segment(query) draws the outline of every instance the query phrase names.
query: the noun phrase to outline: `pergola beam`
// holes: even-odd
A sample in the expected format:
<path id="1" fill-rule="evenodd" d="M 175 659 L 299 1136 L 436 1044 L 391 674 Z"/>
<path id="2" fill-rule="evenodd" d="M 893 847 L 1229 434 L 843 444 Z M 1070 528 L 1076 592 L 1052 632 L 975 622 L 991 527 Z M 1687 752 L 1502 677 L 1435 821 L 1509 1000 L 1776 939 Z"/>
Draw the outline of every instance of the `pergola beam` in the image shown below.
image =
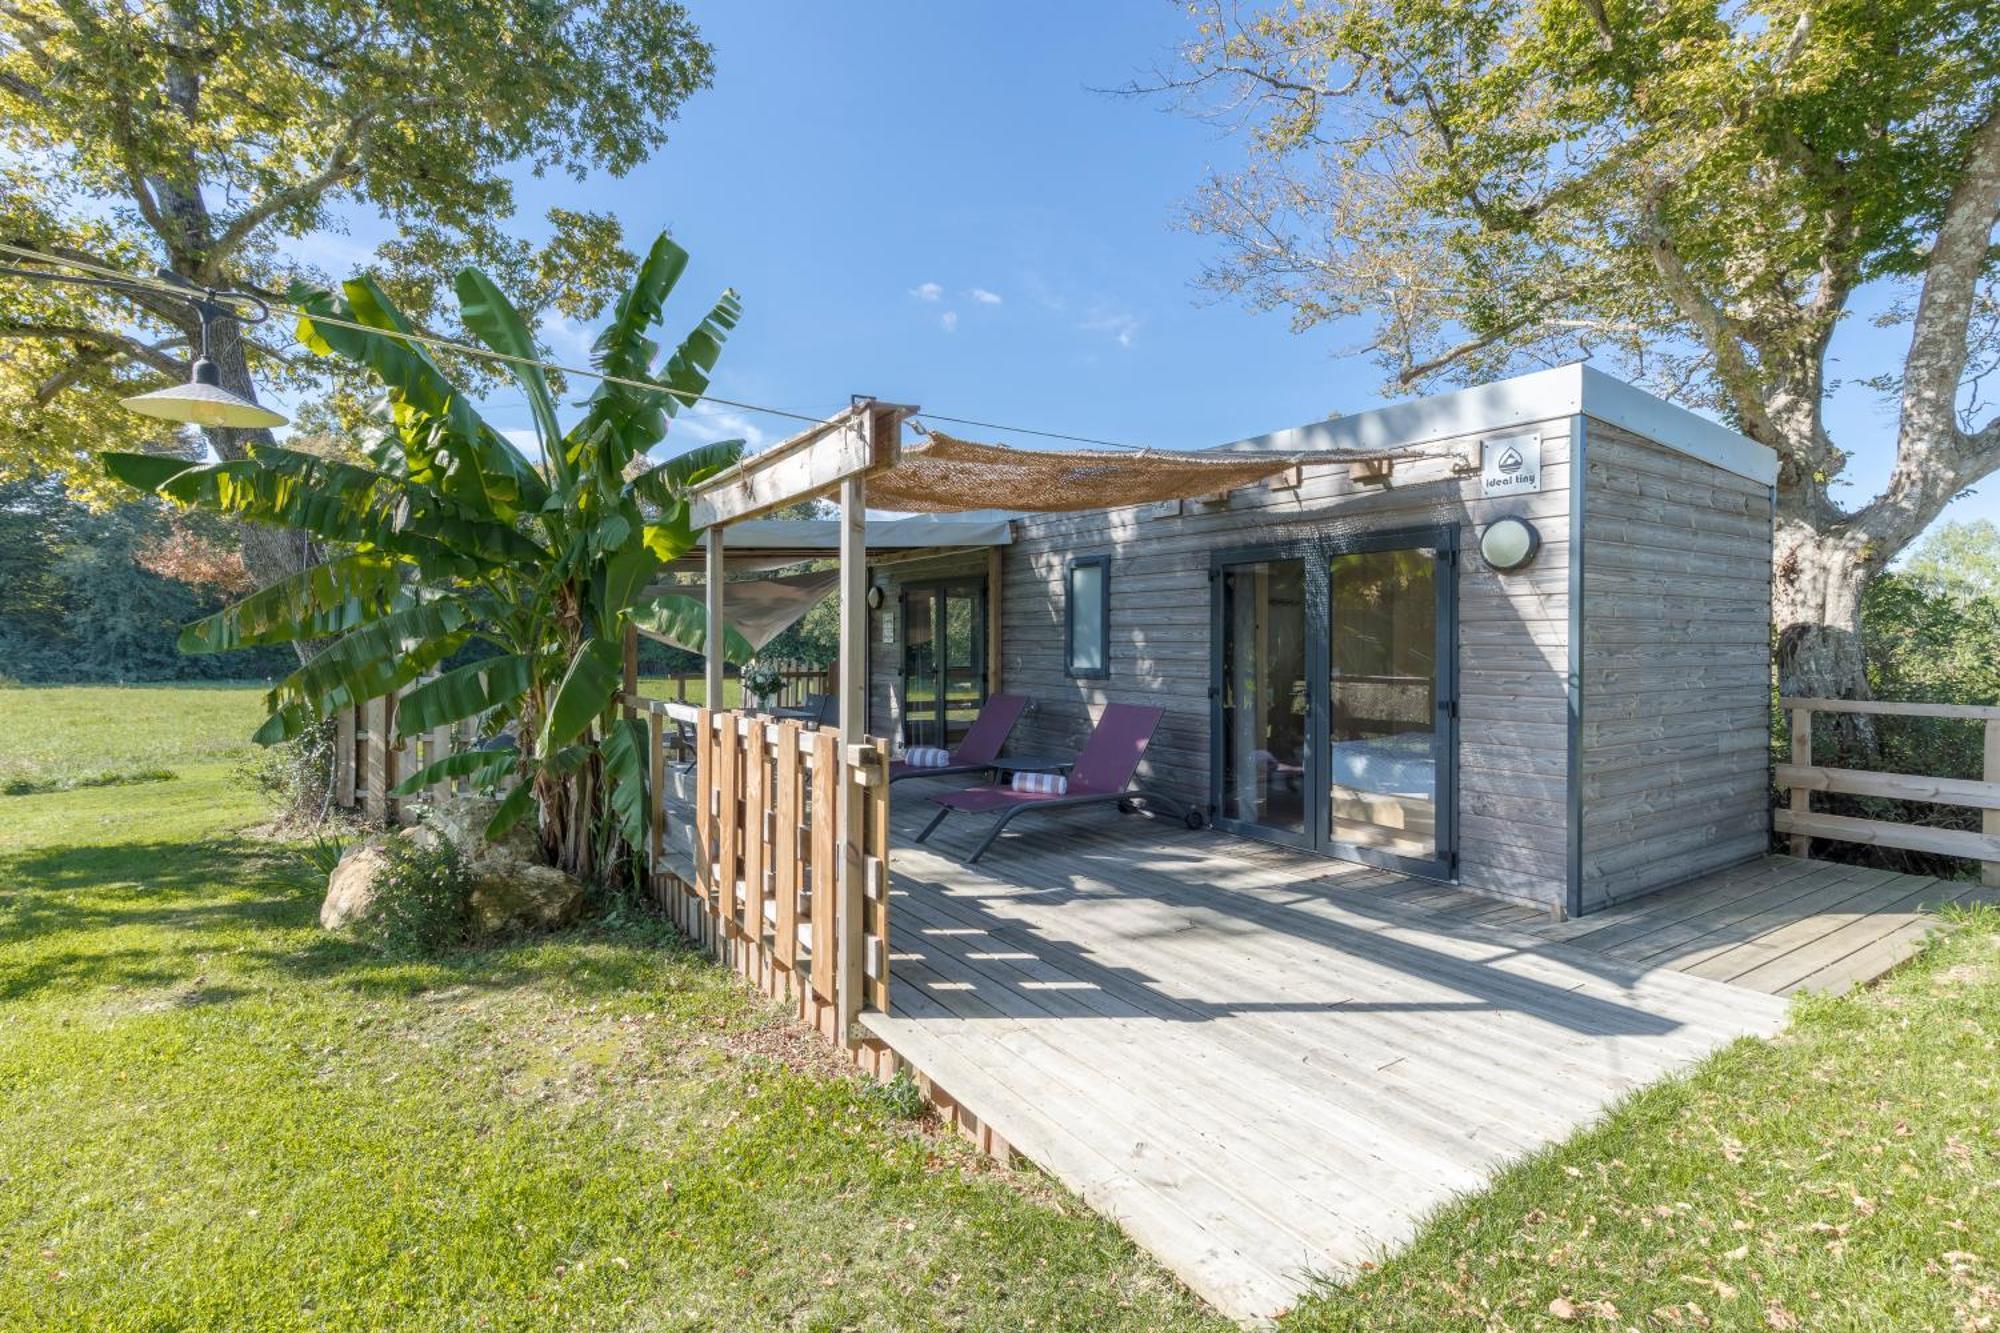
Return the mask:
<path id="1" fill-rule="evenodd" d="M 825 494 L 847 478 L 866 472 L 876 464 L 870 441 L 857 422 L 858 408 L 851 408 L 828 421 L 817 424 L 779 444 L 747 458 L 695 488 L 689 495 L 689 522 L 696 529 L 710 529 L 723 524 L 761 516 L 783 507 Z"/>

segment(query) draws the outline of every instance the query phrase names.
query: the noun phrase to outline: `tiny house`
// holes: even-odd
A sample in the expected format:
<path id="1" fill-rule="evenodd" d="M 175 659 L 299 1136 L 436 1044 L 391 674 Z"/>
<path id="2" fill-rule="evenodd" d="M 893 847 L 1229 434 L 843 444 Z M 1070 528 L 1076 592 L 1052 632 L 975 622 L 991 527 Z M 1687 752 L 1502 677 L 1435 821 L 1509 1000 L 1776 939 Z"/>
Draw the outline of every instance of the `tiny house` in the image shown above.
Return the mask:
<path id="1" fill-rule="evenodd" d="M 1224 445 L 1348 465 L 1304 467 L 1222 495 L 1078 513 L 1018 514 L 973 544 L 912 545 L 870 566 L 870 732 L 949 746 L 988 694 L 1002 690 L 1030 699 L 1013 750 L 1073 753 L 1105 701 L 1151 702 L 1167 708 L 1140 775 L 1202 809 L 1223 833 L 1273 841 L 1576 915 L 1750 858 L 1767 850 L 1770 583 L 1775 455 L 1745 437 L 1588 367 L 1571 365 Z"/>

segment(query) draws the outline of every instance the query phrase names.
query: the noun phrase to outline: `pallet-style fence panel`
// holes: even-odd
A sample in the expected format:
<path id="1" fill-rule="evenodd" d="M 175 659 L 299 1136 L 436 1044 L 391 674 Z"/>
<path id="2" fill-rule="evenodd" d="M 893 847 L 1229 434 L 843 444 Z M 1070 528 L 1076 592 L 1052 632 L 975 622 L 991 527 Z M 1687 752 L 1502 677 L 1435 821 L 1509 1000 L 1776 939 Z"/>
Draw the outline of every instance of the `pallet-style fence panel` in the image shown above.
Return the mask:
<path id="1" fill-rule="evenodd" d="M 836 733 L 735 710 L 693 709 L 677 703 L 626 696 L 625 704 L 648 715 L 651 771 L 661 777 L 649 812 L 654 890 L 684 933 L 743 974 L 768 995 L 795 1003 L 800 1017 L 832 1041 L 850 1045 L 859 1036 L 856 1020 L 865 1010 L 887 1011 L 889 976 L 888 745 L 871 739 L 842 753 Z M 683 725 L 694 733 L 693 764 L 679 758 L 675 734 Z"/>
<path id="2" fill-rule="evenodd" d="M 2000 887 L 2000 707 L 1785 697 L 1779 701 L 1790 719 L 1790 762 L 1776 765 L 1776 784 L 1790 795 L 1787 805 L 1774 812 L 1775 831 L 1790 836 L 1792 855 L 1808 858 L 1813 839 L 1840 841 L 1970 859 L 1980 862 L 1982 884 Z M 1935 718 L 1976 723 L 1983 727 L 1983 768 L 1981 779 L 1945 778 L 1814 765 L 1812 748 L 1813 716 L 1822 713 Z M 1981 810 L 1981 830 L 1951 829 L 1815 812 L 1811 808 L 1811 793 L 1815 791 L 1962 807 Z"/>
<path id="3" fill-rule="evenodd" d="M 395 733 L 396 704 L 404 690 L 336 711 L 331 717 L 334 726 L 333 791 L 331 802 L 337 808 L 361 811 L 366 818 L 379 822 L 410 822 L 415 804 L 475 790 L 471 780 L 459 779 L 433 784 L 415 796 L 397 797 L 392 790 L 409 775 L 455 751 L 478 743 L 478 724 L 472 720 L 430 730 L 416 737 L 398 737 Z"/>

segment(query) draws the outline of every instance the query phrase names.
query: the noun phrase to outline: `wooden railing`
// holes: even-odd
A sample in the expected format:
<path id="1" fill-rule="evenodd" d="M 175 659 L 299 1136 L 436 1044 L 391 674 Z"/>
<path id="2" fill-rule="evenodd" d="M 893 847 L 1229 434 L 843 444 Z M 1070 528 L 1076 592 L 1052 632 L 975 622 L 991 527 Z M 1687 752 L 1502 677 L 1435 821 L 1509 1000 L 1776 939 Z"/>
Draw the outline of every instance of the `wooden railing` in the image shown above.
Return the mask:
<path id="1" fill-rule="evenodd" d="M 1807 857 L 1814 838 L 1915 851 L 1980 861 L 1983 884 L 2000 887 L 2000 707 L 1802 698 L 1780 699 L 1790 718 L 1790 762 L 1776 765 L 1776 784 L 1789 794 L 1789 805 L 1776 811 L 1774 827 L 1791 838 L 1792 855 Z M 1823 766 L 1813 763 L 1813 717 L 1817 712 L 1942 719 L 1981 724 L 1983 731 L 1982 779 L 1947 778 Z M 1981 811 L 1981 830 L 1953 829 L 1815 812 L 1810 803 L 1814 791 L 1972 808 Z"/>
<path id="2" fill-rule="evenodd" d="M 859 1037 L 856 1021 L 865 1010 L 887 1011 L 889 981 L 888 745 L 869 739 L 842 754 L 837 733 L 733 710 L 716 711 L 627 695 L 622 702 L 648 718 L 650 776 L 657 794 L 649 811 L 648 848 L 655 892 L 683 933 L 741 972 L 768 995 L 795 1003 L 800 1017 L 830 1039 L 852 1047 Z M 694 769 L 677 764 L 677 733 L 685 725 L 694 735 Z"/>
<path id="3" fill-rule="evenodd" d="M 790 707 L 805 704 L 809 695 L 833 692 L 836 683 L 834 671 L 828 667 L 803 663 L 781 662 L 777 664 L 782 684 L 777 698 L 763 701 L 767 707 Z M 664 689 L 674 702 L 688 704 L 691 687 L 696 695 L 694 705 L 713 702 L 700 699 L 705 676 L 699 671 L 650 676 L 646 678 L 649 687 Z M 737 674 L 731 670 L 726 679 L 737 680 Z"/>

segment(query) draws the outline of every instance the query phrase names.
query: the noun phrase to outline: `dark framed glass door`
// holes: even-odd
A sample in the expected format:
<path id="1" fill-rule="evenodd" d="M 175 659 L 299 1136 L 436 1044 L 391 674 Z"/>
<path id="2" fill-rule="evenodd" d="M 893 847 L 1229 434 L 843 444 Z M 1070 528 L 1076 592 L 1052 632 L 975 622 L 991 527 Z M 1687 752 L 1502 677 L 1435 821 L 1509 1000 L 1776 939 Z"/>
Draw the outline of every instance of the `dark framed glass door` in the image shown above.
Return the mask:
<path id="1" fill-rule="evenodd" d="M 951 747 L 964 735 L 986 700 L 986 586 L 983 578 L 908 584 L 902 591 L 903 649 L 902 682 L 903 731 L 906 745 Z"/>
<path id="2" fill-rule="evenodd" d="M 1455 873 L 1456 649 L 1456 528 L 1442 527 L 1226 552 L 1213 561 L 1212 799 L 1217 826 L 1431 877 L 1450 878 Z"/>

